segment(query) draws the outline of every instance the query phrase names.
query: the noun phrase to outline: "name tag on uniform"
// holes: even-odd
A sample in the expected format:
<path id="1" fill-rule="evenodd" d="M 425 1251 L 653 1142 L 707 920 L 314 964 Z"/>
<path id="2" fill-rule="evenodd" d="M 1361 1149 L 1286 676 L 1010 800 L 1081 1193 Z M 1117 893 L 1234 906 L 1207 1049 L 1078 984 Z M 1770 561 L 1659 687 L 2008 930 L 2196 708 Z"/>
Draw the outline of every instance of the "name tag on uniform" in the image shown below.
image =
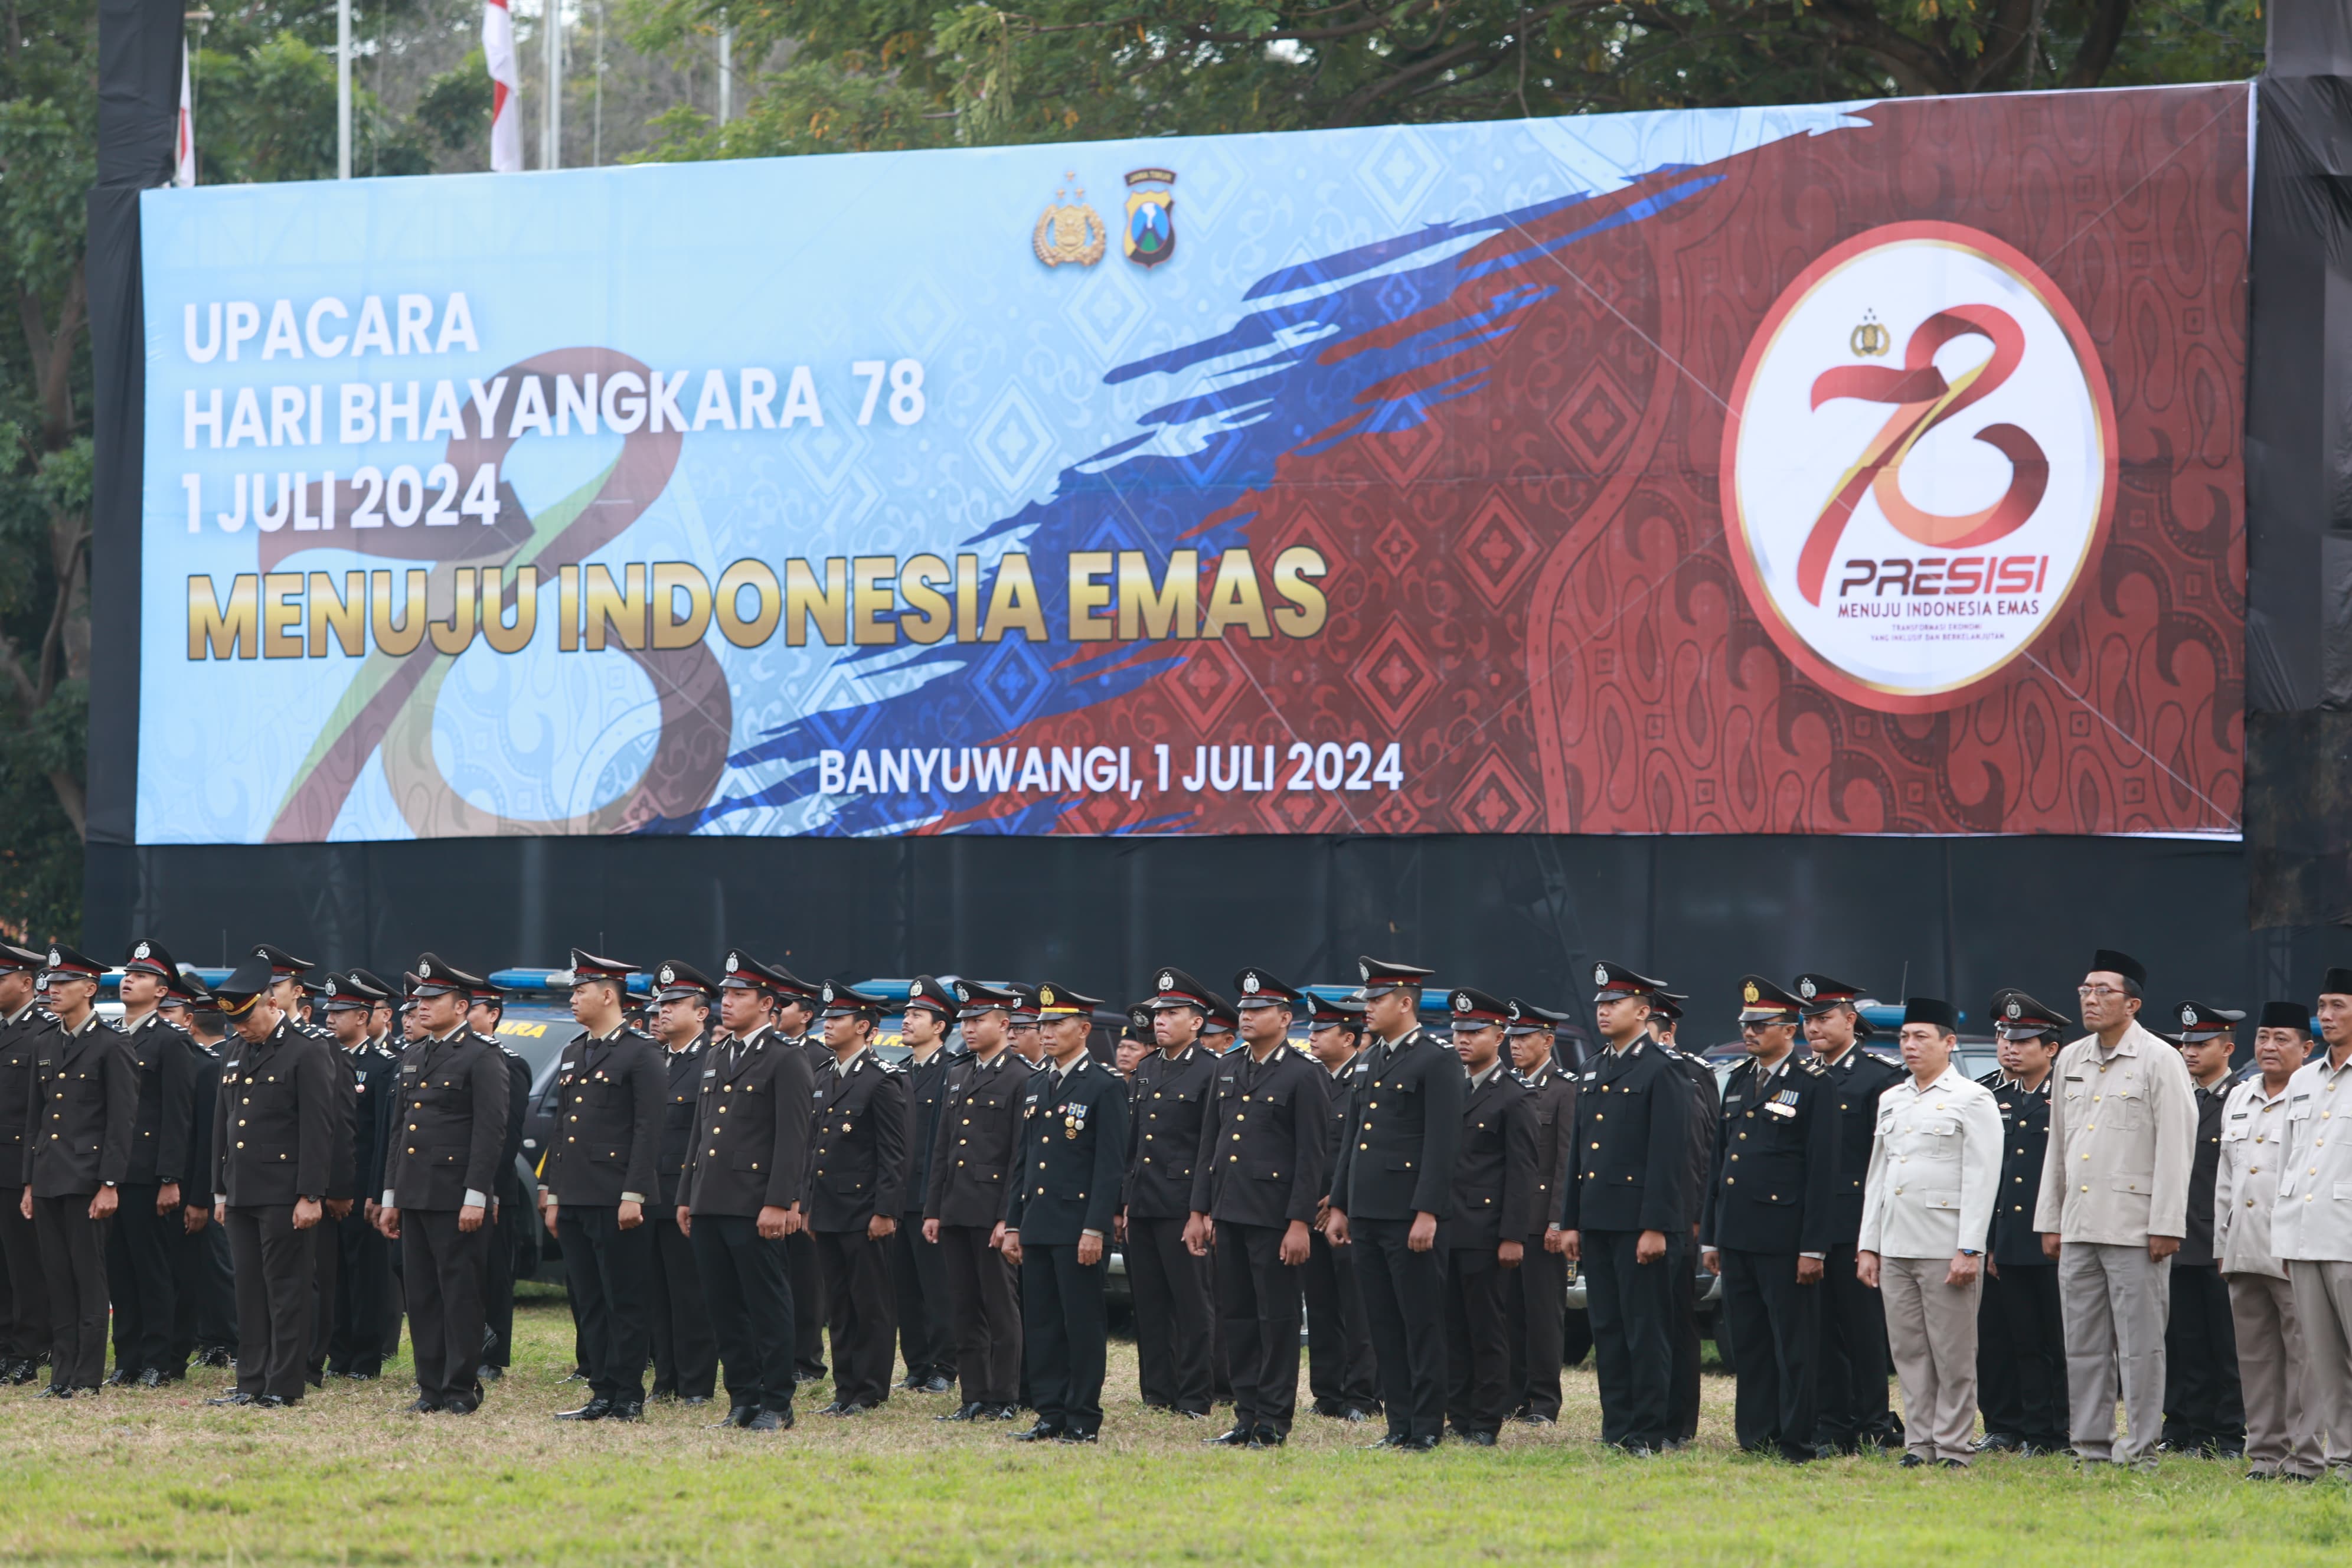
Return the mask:
<path id="1" fill-rule="evenodd" d="M 231 1059 L 225 1064 L 225 1070 L 232 1070 L 242 1065 L 240 1060 Z M 45 1062 L 40 1065 L 47 1066 L 49 1065 Z"/>
<path id="2" fill-rule="evenodd" d="M 706 1079 L 714 1079 L 718 1076 L 718 1072 L 716 1068 L 709 1068 L 703 1071 L 702 1077 Z"/>

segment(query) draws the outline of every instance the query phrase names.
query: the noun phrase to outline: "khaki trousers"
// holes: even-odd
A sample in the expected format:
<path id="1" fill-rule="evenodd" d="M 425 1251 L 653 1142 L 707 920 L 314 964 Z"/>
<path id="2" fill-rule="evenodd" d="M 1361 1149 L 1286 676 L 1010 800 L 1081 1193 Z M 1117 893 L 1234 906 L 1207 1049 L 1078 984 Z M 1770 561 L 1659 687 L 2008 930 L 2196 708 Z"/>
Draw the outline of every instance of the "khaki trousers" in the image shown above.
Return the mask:
<path id="1" fill-rule="evenodd" d="M 2293 1260 L 2287 1264 L 2305 1349 L 2307 1394 L 2305 1406 L 2329 1472 L 2352 1471 L 2352 1262 Z"/>
<path id="2" fill-rule="evenodd" d="M 1961 1288 L 1945 1283 L 1951 1258 L 1882 1258 L 1880 1284 L 1889 1344 L 1900 1387 L 1906 1449 L 1927 1460 L 1948 1459 L 1966 1465 L 1973 1456 L 1972 1436 L 1977 1415 L 1978 1312 L 1983 1280 L 1982 1272 Z"/>
<path id="3" fill-rule="evenodd" d="M 2085 1461 L 2111 1460 L 2119 1465 L 2153 1464 L 2161 1429 L 2166 1373 L 2165 1342 L 2170 1260 L 2152 1261 L 2144 1244 L 2096 1244 L 2069 1240 L 2063 1244 L 2058 1268 L 2066 1352 L 2072 1444 Z M 2119 1394 L 2124 1406 L 2125 1434 L 2119 1442 L 2115 1436 L 2115 1410 Z"/>
<path id="4" fill-rule="evenodd" d="M 2306 1360 L 2293 1287 L 2288 1280 L 2256 1273 L 2224 1275 L 2229 1291 L 2245 1415 L 2245 1454 L 2252 1474 L 2316 1476 L 2321 1468 L 2320 1452 L 2306 1406 Z"/>

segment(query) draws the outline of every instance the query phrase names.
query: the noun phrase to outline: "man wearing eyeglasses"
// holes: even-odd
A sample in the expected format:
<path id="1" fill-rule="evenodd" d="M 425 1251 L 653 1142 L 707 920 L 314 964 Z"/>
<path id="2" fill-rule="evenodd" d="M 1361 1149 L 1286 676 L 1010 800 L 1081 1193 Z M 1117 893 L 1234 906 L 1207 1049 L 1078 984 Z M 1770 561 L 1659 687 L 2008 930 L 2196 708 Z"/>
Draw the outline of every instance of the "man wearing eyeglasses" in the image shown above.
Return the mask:
<path id="1" fill-rule="evenodd" d="M 2047 1255 L 2056 1259 L 2064 1321 L 2072 1442 L 2083 1460 L 2153 1468 L 2162 1416 L 2169 1263 L 2183 1239 L 2197 1121 L 2193 1085 L 2179 1053 L 2138 1024 L 2146 968 L 2126 952 L 2099 950 L 2079 991 L 2084 1023 L 2092 1032 L 2059 1055 L 2042 1186 L 2034 1223 Z M 2117 1441 L 2113 1423 L 2119 1385 L 2125 1410 L 2125 1436 Z"/>

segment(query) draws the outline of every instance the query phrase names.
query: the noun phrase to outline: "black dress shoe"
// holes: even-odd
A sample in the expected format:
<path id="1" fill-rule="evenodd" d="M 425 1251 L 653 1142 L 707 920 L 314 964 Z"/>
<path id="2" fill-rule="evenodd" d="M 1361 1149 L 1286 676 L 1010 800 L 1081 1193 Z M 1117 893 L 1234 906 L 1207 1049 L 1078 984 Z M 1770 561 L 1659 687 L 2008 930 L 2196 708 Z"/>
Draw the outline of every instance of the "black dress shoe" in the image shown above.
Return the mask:
<path id="1" fill-rule="evenodd" d="M 1065 1432 L 1063 1428 L 1046 1424 L 1041 1420 L 1032 1427 L 1011 1434 L 1013 1440 L 1025 1442 L 1035 1442 L 1059 1439 Z"/>
<path id="2" fill-rule="evenodd" d="M 497 1382 L 502 1378 L 504 1369 L 486 1363 L 478 1367 L 477 1381 L 482 1383 Z"/>
<path id="3" fill-rule="evenodd" d="M 935 1420 L 942 1422 L 969 1422 L 981 1417 L 992 1408 L 971 1401 L 956 1409 L 935 1416 Z"/>
<path id="4" fill-rule="evenodd" d="M 294 1402 L 278 1394 L 264 1394 L 252 1402 L 257 1409 L 280 1409 L 289 1407 Z"/>
<path id="5" fill-rule="evenodd" d="M 159 1368 L 150 1367 L 142 1371 L 135 1381 L 137 1386 L 152 1389 L 165 1386 L 170 1380 L 168 1374 Z"/>
<path id="6" fill-rule="evenodd" d="M 1003 1421 L 1017 1421 L 1022 1416 L 1022 1407 L 1013 1404 L 1000 1404 L 987 1408 L 982 1418 Z"/>
<path id="7" fill-rule="evenodd" d="M 916 1391 L 921 1389 L 928 1380 L 924 1375 L 910 1371 L 905 1377 L 898 1381 L 895 1386 L 905 1391 Z"/>
<path id="8" fill-rule="evenodd" d="M 684 1406 L 703 1406 L 713 1403 L 710 1395 L 688 1395 L 679 1399 L 678 1403 Z"/>
<path id="9" fill-rule="evenodd" d="M 45 1399 L 70 1399 L 73 1395 L 73 1391 L 69 1386 L 52 1383 L 35 1397 Z"/>
<path id="10" fill-rule="evenodd" d="M 1528 1411 L 1523 1411 L 1513 1415 L 1511 1419 L 1520 1424 L 1536 1426 L 1552 1426 L 1556 1424 L 1555 1418 Z"/>
<path id="11" fill-rule="evenodd" d="M 1938 1459 L 1937 1463 L 1938 1468 L 1964 1470 L 1969 1468 L 1966 1462 L 1957 1458 L 1947 1457 Z"/>
<path id="12" fill-rule="evenodd" d="M 757 1406 L 738 1405 L 731 1406 L 725 1416 L 719 1420 L 709 1424 L 710 1428 L 740 1428 L 748 1426 L 751 1417 L 757 1413 Z"/>
<path id="13" fill-rule="evenodd" d="M 1340 1410 L 1339 1418 L 1351 1424 L 1359 1424 L 1369 1421 L 1381 1412 L 1354 1405 L 1346 1405 Z"/>
<path id="14" fill-rule="evenodd" d="M 781 1411 L 761 1409 L 753 1413 L 742 1426 L 745 1430 L 763 1432 L 789 1429 L 795 1424 L 795 1416 L 791 1410 Z"/>
<path id="15" fill-rule="evenodd" d="M 482 1401 L 482 1396 L 478 1391 L 469 1394 L 461 1394 L 450 1397 L 444 1405 L 445 1413 L 459 1415 L 469 1415 L 478 1410 Z"/>
<path id="16" fill-rule="evenodd" d="M 604 1418 L 614 1409 L 613 1401 L 600 1395 L 573 1409 L 556 1413 L 554 1419 L 576 1422 L 594 1422 Z"/>
<path id="17" fill-rule="evenodd" d="M 1406 1440 L 1402 1434 L 1391 1432 L 1378 1439 L 1363 1446 L 1369 1450 L 1375 1450 L 1393 1448 L 1402 1446 Z"/>
<path id="18" fill-rule="evenodd" d="M 1989 1432 L 1975 1443 L 1974 1449 L 1978 1452 L 2010 1452 L 2021 1450 L 2026 1446 L 2023 1438 L 2015 1435 L 2004 1432 Z"/>
<path id="19" fill-rule="evenodd" d="M 1283 1447 L 1286 1440 L 1286 1435 L 1270 1427 L 1259 1426 L 1253 1431 L 1248 1446 L 1252 1448 L 1275 1448 Z"/>
<path id="20" fill-rule="evenodd" d="M 126 1386 L 135 1382 L 139 1374 L 131 1370 L 118 1365 L 116 1369 L 103 1380 L 103 1386 Z"/>
<path id="21" fill-rule="evenodd" d="M 1395 1446 L 1402 1451 L 1415 1453 L 1432 1452 L 1440 1447 L 1442 1438 L 1435 1435 L 1404 1438 Z"/>
<path id="22" fill-rule="evenodd" d="M 944 1394 L 953 1392 L 956 1386 L 955 1381 L 943 1375 L 934 1374 L 917 1386 L 917 1391 L 931 1394 Z"/>
<path id="23" fill-rule="evenodd" d="M 1201 1439 L 1202 1446 L 1219 1446 L 1241 1447 L 1249 1446 L 1255 1434 L 1253 1428 L 1237 1424 L 1231 1429 L 1219 1435 Z"/>
<path id="24" fill-rule="evenodd" d="M 1059 1443 L 1066 1445 L 1095 1444 L 1098 1441 L 1097 1435 L 1094 1432 L 1080 1432 L 1070 1430 L 1064 1430 L 1058 1434 L 1055 1439 Z"/>
<path id="25" fill-rule="evenodd" d="M 442 1401 L 437 1397 L 421 1394 L 403 1409 L 407 1413 L 422 1415 L 441 1413 L 443 1406 Z"/>
<path id="26" fill-rule="evenodd" d="M 255 1396 L 239 1390 L 233 1390 L 223 1394 L 208 1398 L 205 1403 L 211 1406 L 227 1406 L 241 1405 L 253 1403 Z"/>
<path id="27" fill-rule="evenodd" d="M 644 1420 L 644 1408 L 641 1402 L 628 1401 L 614 1401 L 604 1418 L 613 1421 L 640 1423 Z"/>
<path id="28" fill-rule="evenodd" d="M 1900 1468 L 1925 1468 L 1928 1461 L 1916 1453 L 1906 1452 L 1899 1461 Z"/>
<path id="29" fill-rule="evenodd" d="M 1496 1433 L 1482 1430 L 1475 1430 L 1465 1433 L 1456 1433 L 1460 1437 L 1473 1446 L 1483 1447 L 1495 1447 L 1498 1444 Z"/>

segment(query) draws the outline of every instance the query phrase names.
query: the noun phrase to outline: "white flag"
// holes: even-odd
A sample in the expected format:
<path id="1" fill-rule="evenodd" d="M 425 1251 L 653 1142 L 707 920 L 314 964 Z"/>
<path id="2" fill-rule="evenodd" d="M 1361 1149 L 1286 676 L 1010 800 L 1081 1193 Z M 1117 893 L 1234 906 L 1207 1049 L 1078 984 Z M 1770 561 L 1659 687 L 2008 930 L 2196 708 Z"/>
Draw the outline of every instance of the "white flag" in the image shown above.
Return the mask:
<path id="1" fill-rule="evenodd" d="M 524 167 L 518 100 L 520 81 L 511 15 L 506 0 L 485 0 L 483 39 L 488 72 L 493 84 L 491 142 L 491 168 L 493 172 L 520 172 Z"/>
<path id="2" fill-rule="evenodd" d="M 179 187 L 194 187 L 197 182 L 195 157 L 193 136 L 193 104 L 189 52 L 184 37 L 183 43 L 183 74 L 178 105 L 175 141 L 175 167 L 173 184 Z"/>

